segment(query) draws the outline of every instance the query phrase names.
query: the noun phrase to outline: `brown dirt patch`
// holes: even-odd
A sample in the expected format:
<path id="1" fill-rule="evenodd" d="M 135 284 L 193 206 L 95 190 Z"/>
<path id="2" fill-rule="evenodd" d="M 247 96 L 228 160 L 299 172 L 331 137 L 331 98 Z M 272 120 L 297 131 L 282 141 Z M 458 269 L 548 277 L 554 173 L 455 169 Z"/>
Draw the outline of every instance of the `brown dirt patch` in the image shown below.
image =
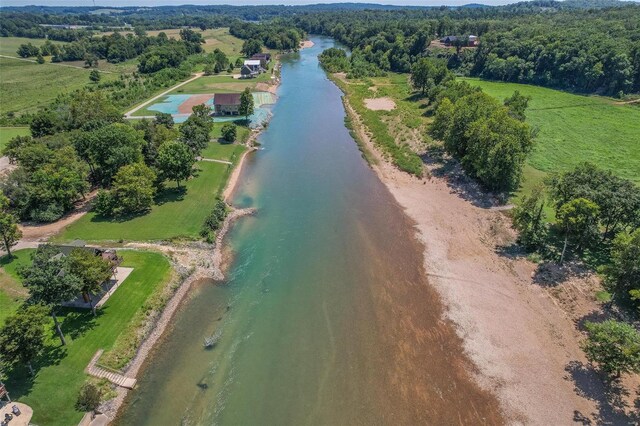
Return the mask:
<path id="1" fill-rule="evenodd" d="M 376 111 L 390 111 L 395 109 L 396 105 L 393 99 L 386 97 L 366 99 L 364 101 L 365 106 L 369 109 Z"/>
<path id="2" fill-rule="evenodd" d="M 213 98 L 213 94 L 204 94 L 200 95 L 193 95 L 179 106 L 178 109 L 179 113 L 183 114 L 187 114 L 191 113 L 194 106 L 202 104 L 206 102 L 210 99 Z"/>

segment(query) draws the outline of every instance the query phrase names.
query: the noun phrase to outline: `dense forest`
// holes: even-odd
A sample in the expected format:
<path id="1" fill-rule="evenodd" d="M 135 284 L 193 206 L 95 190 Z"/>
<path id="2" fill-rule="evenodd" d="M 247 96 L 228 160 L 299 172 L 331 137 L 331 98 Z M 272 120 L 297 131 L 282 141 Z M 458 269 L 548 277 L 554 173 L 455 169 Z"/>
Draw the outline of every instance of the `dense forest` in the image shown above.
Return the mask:
<path id="1" fill-rule="evenodd" d="M 575 91 L 619 96 L 624 94 L 640 92 L 640 6 L 636 5 L 599 10 L 554 8 L 554 2 L 531 2 L 497 8 L 470 8 L 440 11 L 364 11 L 347 14 L 336 12 L 304 15 L 292 18 L 293 23 L 308 32 L 330 35 L 352 50 L 352 71 L 357 77 L 366 74 L 374 75 L 382 71 L 409 72 L 413 63 L 423 55 L 446 59 L 449 68 L 460 74 L 513 82 L 528 83 Z M 471 34 L 479 37 L 479 47 L 471 49 L 426 49 L 431 41 L 444 35 L 455 35 L 463 38 Z M 375 65 L 370 68 L 362 62 Z"/>
<path id="2" fill-rule="evenodd" d="M 388 71 L 409 72 L 413 63 L 422 56 L 433 56 L 447 60 L 448 68 L 459 74 L 504 81 L 528 83 L 586 93 L 596 93 L 617 96 L 640 92 L 640 5 L 610 0 L 579 0 L 563 2 L 542 0 L 497 7 L 480 6 L 476 4 L 459 7 L 422 7 L 404 8 L 366 4 L 348 4 L 293 6 L 173 6 L 150 8 L 122 8 L 103 11 L 99 8 L 62 8 L 48 7 L 4 8 L 0 14 L 0 36 L 17 36 L 65 41 L 82 41 L 92 30 L 128 27 L 142 30 L 190 27 L 204 29 L 231 25 L 233 35 L 245 39 L 258 39 L 267 47 L 286 50 L 295 46 L 302 32 L 332 36 L 353 51 L 353 75 L 374 75 Z M 427 48 L 433 39 L 453 34 L 463 40 L 471 34 L 480 37 L 477 48 L 465 49 L 462 42 L 453 49 Z M 73 29 L 48 26 L 76 25 L 82 27 Z M 254 21 L 269 21 L 265 26 Z"/>

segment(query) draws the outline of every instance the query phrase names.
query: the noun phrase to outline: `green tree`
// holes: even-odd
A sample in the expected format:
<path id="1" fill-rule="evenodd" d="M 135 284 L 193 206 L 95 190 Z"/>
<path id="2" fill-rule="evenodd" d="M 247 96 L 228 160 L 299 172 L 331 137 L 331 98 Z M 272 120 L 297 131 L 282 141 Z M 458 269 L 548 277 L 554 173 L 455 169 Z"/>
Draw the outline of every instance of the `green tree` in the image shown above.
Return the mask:
<path id="1" fill-rule="evenodd" d="M 597 231 L 597 224 L 599 212 L 598 206 L 590 200 L 583 198 L 579 198 L 570 201 L 559 208 L 557 215 L 557 223 L 565 237 L 560 262 L 561 265 L 563 262 L 569 238 L 575 239 L 577 244 L 577 250 L 581 249 L 583 244 Z"/>
<path id="2" fill-rule="evenodd" d="M 44 348 L 45 337 L 44 328 L 47 320 L 46 307 L 39 305 L 30 305 L 19 310 L 14 314 L 5 319 L 5 323 L 0 330 L 0 358 L 2 358 L 3 362 L 11 365 L 19 363 L 26 365 L 33 376 L 34 372 L 32 363 L 42 352 Z"/>
<path id="3" fill-rule="evenodd" d="M 635 302 L 636 306 L 640 307 L 640 228 L 631 233 L 627 232 L 620 232 L 613 241 L 611 252 L 611 263 L 605 268 L 606 280 L 607 286 L 613 290 L 615 294 L 624 299 L 630 298 Z"/>
<path id="4" fill-rule="evenodd" d="M 513 212 L 513 221 L 515 229 L 519 232 L 519 242 L 529 249 L 533 249 L 541 246 L 545 239 L 546 235 L 545 216 L 544 211 L 545 203 L 544 188 L 541 186 L 536 186 L 532 191 L 530 195 L 524 196 Z"/>
<path id="5" fill-rule="evenodd" d="M 101 74 L 95 69 L 91 71 L 89 75 L 89 78 L 91 82 L 98 83 L 101 79 Z"/>
<path id="6" fill-rule="evenodd" d="M 75 136 L 73 142 L 79 156 L 88 163 L 94 179 L 106 186 L 110 184 L 118 170 L 123 166 L 136 163 L 142 160 L 142 149 L 145 144 L 143 133 L 126 124 L 115 123 L 99 128 L 91 132 L 81 132 Z"/>
<path id="7" fill-rule="evenodd" d="M 226 123 L 226 124 L 222 126 L 221 132 L 223 140 L 229 143 L 233 143 L 235 141 L 237 133 L 237 128 L 235 124 L 231 123 Z"/>
<path id="8" fill-rule="evenodd" d="M 178 142 L 165 142 L 159 149 L 157 161 L 157 165 L 163 179 L 175 180 L 178 188 L 180 188 L 180 182 L 189 178 L 192 173 L 192 169 L 195 159 L 193 154 L 186 145 Z"/>
<path id="9" fill-rule="evenodd" d="M 166 128 L 171 129 L 174 127 L 174 122 L 172 114 L 159 112 L 160 113 L 156 113 L 155 118 L 154 120 L 156 124 L 160 125 L 164 125 Z"/>
<path id="10" fill-rule="evenodd" d="M 520 94 L 520 92 L 516 90 L 511 97 L 505 99 L 504 104 L 508 109 L 511 116 L 516 119 L 524 122 L 526 118 L 525 113 L 528 106 L 528 102 L 531 100 L 531 96 L 525 96 Z"/>
<path id="11" fill-rule="evenodd" d="M 56 118 L 51 112 L 47 111 L 41 111 L 34 116 L 31 121 L 29 125 L 32 136 L 36 138 L 44 136 L 53 134 L 57 131 L 57 127 Z"/>
<path id="12" fill-rule="evenodd" d="M 192 151 L 195 156 L 199 155 L 202 150 L 208 146 L 210 139 L 209 135 L 210 131 L 209 127 L 205 125 L 199 120 L 190 116 L 180 127 L 181 141 Z"/>
<path id="13" fill-rule="evenodd" d="M 30 299 L 34 302 L 46 306 L 49 310 L 55 325 L 56 330 L 63 346 L 67 344 L 56 315 L 56 311 L 61 304 L 73 299 L 81 292 L 82 284 L 80 278 L 70 273 L 67 259 L 53 246 L 45 244 L 40 246 L 32 255 L 32 262 L 30 266 L 19 269 L 19 273 L 23 279 L 23 283 L 30 293 Z"/>
<path id="14" fill-rule="evenodd" d="M 2 237 L 4 247 L 9 257 L 12 257 L 11 248 L 12 246 L 16 245 L 22 236 L 22 232 L 17 225 L 17 220 L 13 214 L 9 210 L 9 199 L 0 193 L 0 234 Z"/>
<path id="15" fill-rule="evenodd" d="M 255 39 L 252 38 L 245 41 L 243 44 L 241 51 L 245 56 L 250 57 L 262 51 L 262 44 L 259 40 Z"/>
<path id="16" fill-rule="evenodd" d="M 45 61 L 44 57 L 40 54 L 38 54 L 36 60 L 38 64 L 44 64 L 45 62 Z"/>
<path id="17" fill-rule="evenodd" d="M 588 334 L 587 340 L 583 344 L 583 348 L 589 361 L 597 363 L 604 372 L 608 374 L 614 374 L 618 377 L 623 373 L 632 372 L 636 373 L 640 372 L 640 335 L 633 326 L 629 324 L 612 320 L 608 320 L 601 323 L 586 322 L 585 326 Z"/>
<path id="18" fill-rule="evenodd" d="M 85 300 L 89 302 L 94 316 L 96 316 L 96 311 L 92 295 L 97 292 L 101 291 L 101 285 L 110 278 L 113 272 L 109 263 L 100 256 L 96 256 L 93 250 L 85 250 L 81 248 L 75 248 L 69 255 L 69 269 L 71 273 L 79 277 L 82 282 L 82 293 Z"/>
<path id="19" fill-rule="evenodd" d="M 249 88 L 247 87 L 241 94 L 239 111 L 240 115 L 245 116 L 245 119 L 248 123 L 248 118 L 254 111 L 254 100 Z"/>
<path id="20" fill-rule="evenodd" d="M 80 390 L 75 406 L 78 411 L 93 412 L 100 406 L 102 397 L 102 392 L 96 385 L 89 381 L 88 381 L 83 384 Z"/>
<path id="21" fill-rule="evenodd" d="M 142 213 L 147 211 L 151 208 L 156 191 L 154 184 L 156 180 L 156 174 L 147 166 L 143 163 L 135 163 L 121 167 L 115 177 L 111 191 L 114 206 L 113 213 L 115 216 L 119 216 Z"/>
<path id="22" fill-rule="evenodd" d="M 214 64 L 210 63 L 209 63 L 205 65 L 203 71 L 204 71 L 204 75 L 213 75 L 215 72 L 214 68 Z"/>

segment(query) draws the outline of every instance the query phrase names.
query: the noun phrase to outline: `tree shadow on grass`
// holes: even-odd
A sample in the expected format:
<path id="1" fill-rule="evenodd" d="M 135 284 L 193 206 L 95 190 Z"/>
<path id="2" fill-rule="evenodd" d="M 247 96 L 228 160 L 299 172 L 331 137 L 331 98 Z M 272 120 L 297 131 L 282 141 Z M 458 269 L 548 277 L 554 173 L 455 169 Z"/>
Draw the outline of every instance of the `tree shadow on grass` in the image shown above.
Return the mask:
<path id="1" fill-rule="evenodd" d="M 6 385 L 12 399 L 19 399 L 30 394 L 41 369 L 49 366 L 58 365 L 63 358 L 67 355 L 67 351 L 66 347 L 59 345 L 50 345 L 45 347 L 42 354 L 32 363 L 35 372 L 32 376 L 27 367 L 23 365 L 17 365 L 10 369 L 6 370 L 7 376 Z"/>
<path id="2" fill-rule="evenodd" d="M 184 185 L 179 188 L 176 187 L 172 188 L 167 188 L 162 191 L 156 195 L 155 200 L 156 205 L 162 205 L 168 203 L 183 201 L 187 191 L 186 187 Z"/>
<path id="3" fill-rule="evenodd" d="M 635 416 L 630 417 L 625 411 L 628 407 L 624 399 L 630 394 L 621 384 L 619 380 L 610 380 L 599 373 L 591 366 L 578 361 L 572 361 L 564 368 L 574 385 L 574 389 L 577 394 L 596 403 L 597 407 L 597 413 L 582 413 L 576 410 L 574 413 L 574 421 L 578 421 L 585 425 L 589 425 L 593 424 L 589 417 L 595 418 L 595 424 L 615 424 L 626 425 L 635 424 Z"/>
<path id="4" fill-rule="evenodd" d="M 85 310 L 68 308 L 60 310 L 60 313 L 64 315 L 64 320 L 62 321 L 61 328 L 64 335 L 70 337 L 75 340 L 93 329 L 97 326 L 97 319 L 103 316 L 105 307 L 97 309 L 96 316 L 93 315 L 90 309 Z"/>

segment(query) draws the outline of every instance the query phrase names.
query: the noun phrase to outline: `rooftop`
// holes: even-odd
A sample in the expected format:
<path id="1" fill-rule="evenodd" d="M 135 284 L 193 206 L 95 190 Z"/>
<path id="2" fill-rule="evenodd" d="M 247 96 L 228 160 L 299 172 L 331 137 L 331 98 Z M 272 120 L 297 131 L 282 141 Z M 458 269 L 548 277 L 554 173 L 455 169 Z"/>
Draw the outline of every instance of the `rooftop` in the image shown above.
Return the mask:
<path id="1" fill-rule="evenodd" d="M 226 93 L 222 94 L 214 94 L 214 105 L 240 105 L 240 100 L 241 94 L 237 93 Z"/>

